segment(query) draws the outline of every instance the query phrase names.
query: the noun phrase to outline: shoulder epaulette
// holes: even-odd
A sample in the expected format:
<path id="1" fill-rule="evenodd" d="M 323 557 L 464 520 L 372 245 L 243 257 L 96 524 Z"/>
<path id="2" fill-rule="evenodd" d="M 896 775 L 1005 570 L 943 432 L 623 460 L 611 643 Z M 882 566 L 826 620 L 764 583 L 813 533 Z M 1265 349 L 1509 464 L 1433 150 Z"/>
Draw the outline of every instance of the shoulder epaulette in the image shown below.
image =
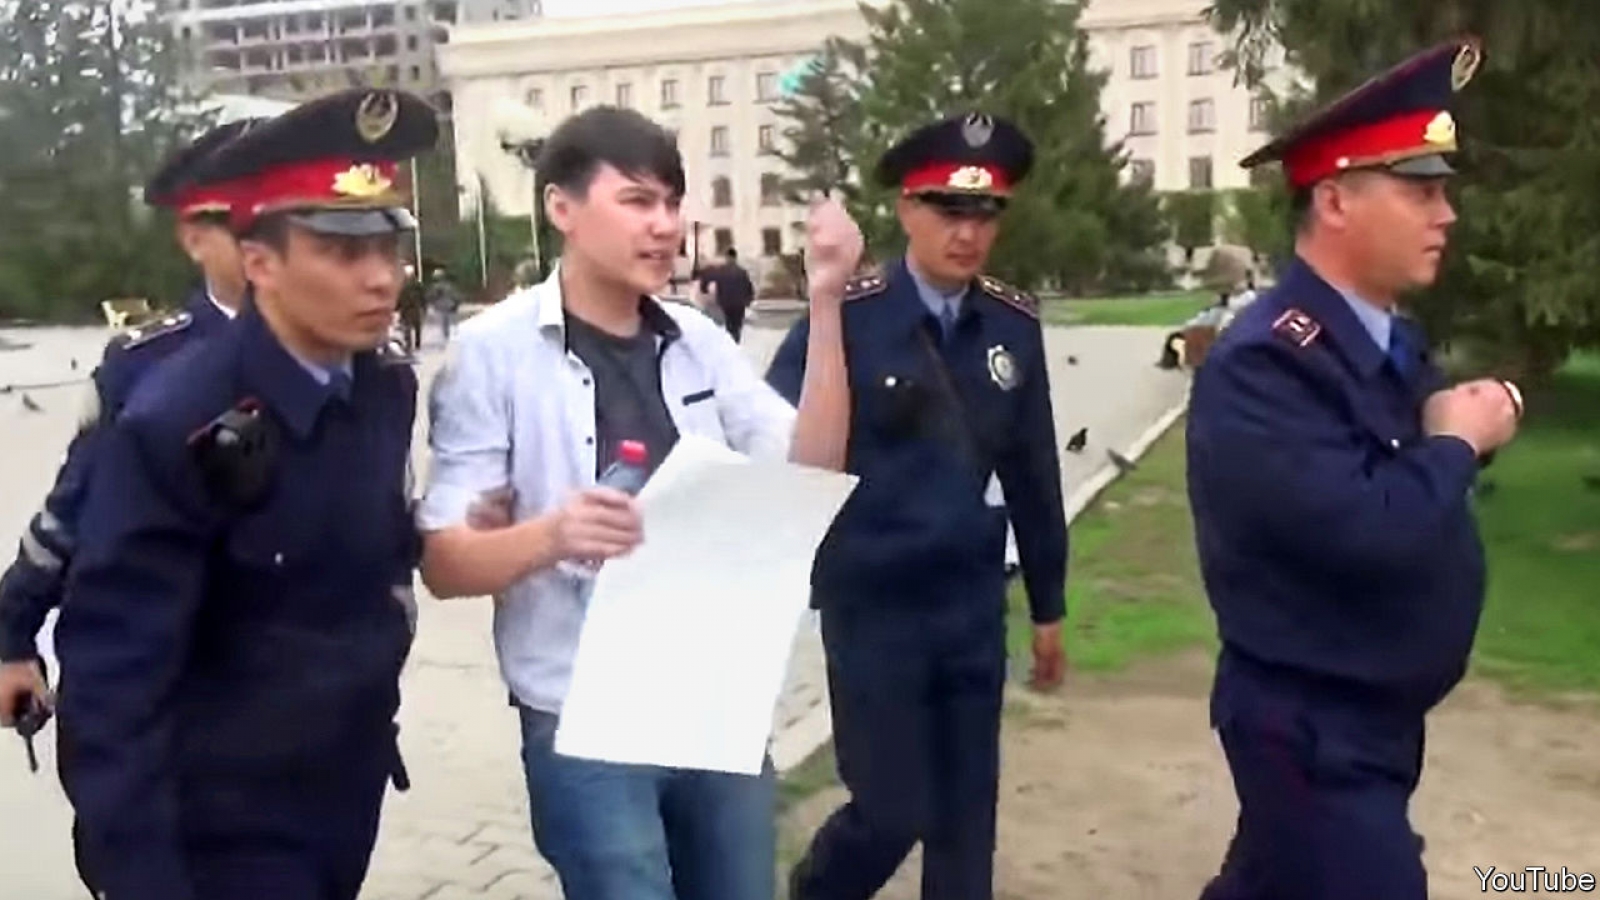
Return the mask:
<path id="1" fill-rule="evenodd" d="M 983 291 L 1035 320 L 1039 319 L 1039 301 L 1032 295 L 990 276 L 980 275 L 977 283 Z"/>
<path id="2" fill-rule="evenodd" d="M 1274 322 L 1272 326 L 1273 333 L 1301 348 L 1308 346 L 1316 340 L 1323 327 L 1307 314 L 1297 308 L 1291 308 L 1284 311 Z"/>
<path id="3" fill-rule="evenodd" d="M 113 345 L 119 349 L 126 350 L 146 344 L 159 338 L 180 332 L 188 328 L 193 322 L 193 315 L 186 311 L 179 311 L 142 325 L 126 330 L 112 339 Z"/>
<path id="4" fill-rule="evenodd" d="M 844 294 L 844 300 L 854 300 L 882 293 L 888 288 L 888 281 L 880 272 L 872 272 L 852 279 L 846 283 Z"/>

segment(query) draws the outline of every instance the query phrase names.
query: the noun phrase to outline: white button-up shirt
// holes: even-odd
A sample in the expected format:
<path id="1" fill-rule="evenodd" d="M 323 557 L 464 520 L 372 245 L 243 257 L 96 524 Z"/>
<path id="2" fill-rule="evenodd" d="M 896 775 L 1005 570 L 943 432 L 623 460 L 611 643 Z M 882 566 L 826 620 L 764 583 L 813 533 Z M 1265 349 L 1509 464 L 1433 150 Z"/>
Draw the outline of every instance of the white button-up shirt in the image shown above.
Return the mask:
<path id="1" fill-rule="evenodd" d="M 485 491 L 511 486 L 516 493 L 515 516 L 518 522 L 559 508 L 574 491 L 595 484 L 596 432 L 593 377 L 585 364 L 567 349 L 558 270 L 541 284 L 519 291 L 461 324 L 430 394 L 432 466 L 417 520 L 425 532 L 466 524 L 468 507 Z M 680 433 L 713 439 L 751 457 L 786 458 L 796 411 L 765 383 L 727 332 L 697 310 L 671 302 L 661 304 L 682 331 L 659 356 L 663 401 Z M 515 698 L 531 708 L 557 713 L 566 694 L 585 609 L 587 583 L 556 567 L 521 578 L 495 603 L 494 638 L 502 674 Z"/>

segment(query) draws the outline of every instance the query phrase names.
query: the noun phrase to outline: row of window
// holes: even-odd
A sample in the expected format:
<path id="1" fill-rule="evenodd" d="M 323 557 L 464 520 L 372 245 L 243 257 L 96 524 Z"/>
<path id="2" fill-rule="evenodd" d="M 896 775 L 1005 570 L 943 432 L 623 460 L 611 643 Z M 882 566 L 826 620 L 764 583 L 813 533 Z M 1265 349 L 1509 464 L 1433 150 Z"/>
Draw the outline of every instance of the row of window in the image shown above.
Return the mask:
<path id="1" fill-rule="evenodd" d="M 1207 190 L 1213 188 L 1213 162 L 1211 156 L 1195 156 L 1188 160 L 1189 175 L 1188 186 L 1190 190 Z M 1155 166 L 1153 160 L 1141 158 L 1129 159 L 1128 167 L 1131 181 L 1153 184 L 1155 177 Z"/>
<path id="2" fill-rule="evenodd" d="M 782 229 L 768 227 L 761 230 L 762 249 L 761 253 L 763 257 L 776 257 L 782 254 Z M 713 230 L 714 253 L 719 256 L 724 255 L 734 244 L 732 229 L 717 228 Z M 679 257 L 689 258 L 689 247 L 687 236 L 680 245 Z"/>
<path id="3" fill-rule="evenodd" d="M 779 207 L 783 201 L 783 183 L 780 174 L 768 172 L 760 175 L 760 205 L 764 207 Z M 717 176 L 712 179 L 711 188 L 712 204 L 713 208 L 728 208 L 733 206 L 733 195 L 731 179 L 726 176 Z"/>
<path id="4" fill-rule="evenodd" d="M 681 108 L 683 102 L 679 78 L 667 78 L 659 82 L 659 109 L 666 110 Z M 731 104 L 727 75 L 712 75 L 707 78 L 706 96 L 709 107 Z M 755 95 L 757 102 L 767 103 L 778 99 L 778 73 L 767 71 L 755 75 Z M 590 85 L 580 83 L 572 85 L 569 90 L 570 109 L 575 112 L 582 109 L 590 101 Z M 619 82 L 614 87 L 614 105 L 625 108 L 634 107 L 634 86 L 632 82 Z M 543 88 L 536 87 L 528 90 L 525 96 L 526 105 L 537 110 L 544 110 L 546 101 Z"/>
<path id="5" fill-rule="evenodd" d="M 1214 100 L 1208 98 L 1189 101 L 1187 115 L 1187 131 L 1192 134 L 1213 132 L 1217 129 L 1215 104 Z M 1137 136 L 1153 135 L 1157 133 L 1156 103 L 1152 101 L 1142 101 L 1131 104 L 1128 135 Z M 1252 98 L 1249 111 L 1249 128 L 1253 131 L 1262 131 L 1267 127 L 1267 98 Z"/>
<path id="6" fill-rule="evenodd" d="M 1202 76 L 1212 74 L 1216 69 L 1216 59 L 1215 46 L 1212 41 L 1198 41 L 1189 43 L 1187 58 L 1187 75 L 1192 76 Z M 1158 77 L 1159 72 L 1158 59 L 1158 47 L 1153 44 L 1134 46 L 1130 51 L 1130 79 L 1148 79 Z"/>

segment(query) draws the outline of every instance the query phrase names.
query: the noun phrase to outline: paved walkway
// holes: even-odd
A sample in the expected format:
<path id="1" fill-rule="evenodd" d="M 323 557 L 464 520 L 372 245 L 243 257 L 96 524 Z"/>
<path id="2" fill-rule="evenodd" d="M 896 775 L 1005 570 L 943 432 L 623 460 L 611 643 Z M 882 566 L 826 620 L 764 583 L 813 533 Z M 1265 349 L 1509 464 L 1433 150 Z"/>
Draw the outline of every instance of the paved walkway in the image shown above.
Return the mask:
<path id="1" fill-rule="evenodd" d="M 516 719 L 496 669 L 489 633 L 489 600 L 423 602 L 417 644 L 403 682 L 402 743 L 413 780 L 411 792 L 391 795 L 364 900 L 452 900 L 456 898 L 559 898 L 553 875 L 532 848 L 517 750 Z M 1124 451 L 1184 396 L 1186 377 L 1154 368 L 1161 330 L 1133 328 L 1050 329 L 1047 335 L 1060 440 L 1083 426 L 1090 430 L 1087 450 L 1063 456 L 1063 475 L 1069 493 L 1103 476 L 1110 465 L 1105 449 Z M 93 363 L 106 332 L 96 329 L 44 329 L 0 332 L 0 336 L 32 347 L 0 351 L 0 432 L 6 435 L 0 472 L 0 550 L 8 559 L 20 531 L 49 482 L 76 417 L 81 387 L 39 387 L 25 390 L 44 410 L 26 411 L 13 385 L 79 379 Z M 70 814 L 54 779 L 52 740 L 40 746 L 45 773 L 28 778 L 20 743 L 8 734 L 0 736 L 0 896 L 45 900 L 76 900 L 79 896 L 66 835 Z M 783 765 L 826 738 L 825 687 L 815 623 L 808 621 L 797 637 L 788 688 L 776 714 L 776 756 Z M 744 345 L 755 363 L 764 367 L 783 332 L 759 325 L 747 331 Z M 424 378 L 431 376 L 441 356 L 436 349 L 425 354 Z M 419 462 L 427 423 L 418 421 Z"/>

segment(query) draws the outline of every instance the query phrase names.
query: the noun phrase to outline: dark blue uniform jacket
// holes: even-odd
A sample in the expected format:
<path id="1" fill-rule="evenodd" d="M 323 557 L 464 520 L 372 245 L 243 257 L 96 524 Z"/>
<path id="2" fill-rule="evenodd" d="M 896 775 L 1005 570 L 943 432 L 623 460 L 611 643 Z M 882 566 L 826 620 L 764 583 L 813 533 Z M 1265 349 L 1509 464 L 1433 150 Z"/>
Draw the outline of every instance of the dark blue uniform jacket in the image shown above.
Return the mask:
<path id="1" fill-rule="evenodd" d="M 0 580 L 0 661 L 15 661 L 37 658 L 35 639 L 50 610 L 59 606 L 76 544 L 77 522 L 102 425 L 111 421 L 141 377 L 155 364 L 190 343 L 216 334 L 231 320 L 210 300 L 203 286 L 193 291 L 183 311 L 156 323 L 123 332 L 109 342 L 91 378 L 92 403 L 69 447 L 64 461 L 40 511 L 29 522 L 15 560 Z"/>
<path id="2" fill-rule="evenodd" d="M 1480 465 L 1468 443 L 1454 437 L 1427 437 L 1421 430 L 1421 404 L 1445 382 L 1424 352 L 1411 351 L 1398 367 L 1368 333 L 1340 294 L 1297 259 L 1273 289 L 1238 315 L 1213 348 L 1195 378 L 1188 428 L 1189 488 L 1205 584 L 1217 617 L 1225 652 L 1243 663 L 1328 688 L 1328 692 L 1412 713 L 1424 711 L 1443 698 L 1464 674 L 1479 619 L 1484 589 L 1484 561 L 1468 494 Z M 1397 317 L 1393 324 L 1411 349 L 1428 346 L 1414 322 Z"/>
<path id="3" fill-rule="evenodd" d="M 405 491 L 417 382 L 409 366 L 370 352 L 355 356 L 349 398 L 318 382 L 278 343 L 257 311 L 249 308 L 216 340 L 192 344 L 145 377 L 103 439 L 82 516 L 80 545 L 56 637 L 63 667 L 60 703 L 63 773 L 97 881 L 118 900 L 187 900 L 193 893 L 185 858 L 240 837 L 284 847 L 315 845 L 319 831 L 341 821 L 341 798 L 394 770 L 398 677 L 411 640 L 407 612 L 394 588 L 410 584 L 417 546 Z M 264 499 L 252 510 L 224 502 L 206 486 L 191 450 L 191 436 L 247 399 L 259 402 L 282 437 Z"/>
<path id="4" fill-rule="evenodd" d="M 952 339 L 943 341 L 938 323 L 923 303 L 904 261 L 897 261 L 881 276 L 853 284 L 843 311 L 844 339 L 852 402 L 847 470 L 862 479 L 819 547 L 812 577 L 816 605 L 961 602 L 992 587 L 1003 591 L 1006 515 L 1011 516 L 1034 621 L 1051 623 L 1063 617 L 1068 541 L 1043 339 L 1035 300 L 993 279 L 981 278 L 968 293 Z M 769 368 L 768 381 L 785 398 L 797 405 L 803 380 L 809 321 L 801 320 L 786 337 Z M 998 474 L 1006 507 L 985 502 L 990 475 Z"/>

